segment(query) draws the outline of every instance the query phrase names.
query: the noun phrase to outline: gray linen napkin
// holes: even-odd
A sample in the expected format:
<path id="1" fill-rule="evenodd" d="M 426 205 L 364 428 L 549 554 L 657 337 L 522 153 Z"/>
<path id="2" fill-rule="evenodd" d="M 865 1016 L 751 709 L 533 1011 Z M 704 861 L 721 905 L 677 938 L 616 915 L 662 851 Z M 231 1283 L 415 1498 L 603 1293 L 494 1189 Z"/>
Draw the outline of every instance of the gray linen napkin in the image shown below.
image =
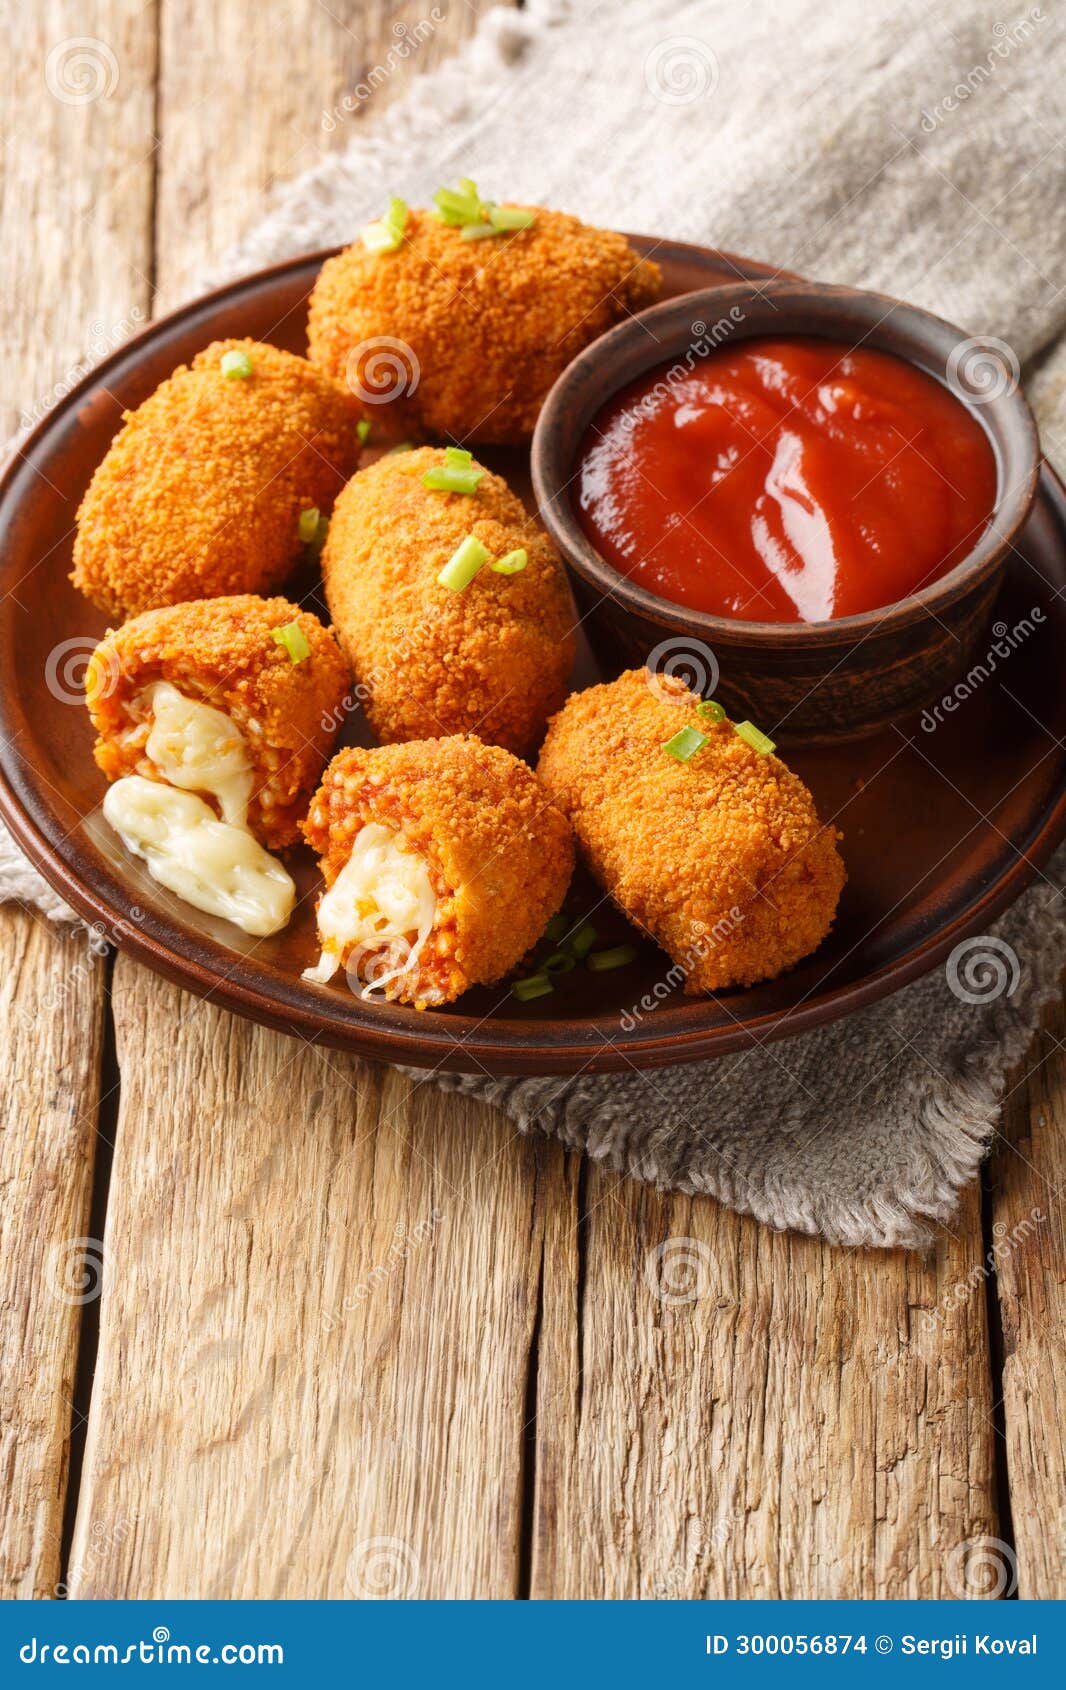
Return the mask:
<path id="1" fill-rule="evenodd" d="M 1009 347 L 1023 366 L 1050 456 L 1066 456 L 1066 292 L 1060 284 L 1066 240 L 1061 204 L 1066 43 L 1048 4 L 1005 11 L 997 0 L 881 5 L 783 0 L 769 8 L 725 0 L 678 6 L 655 0 L 573 6 L 532 2 L 523 12 L 493 11 L 461 54 L 389 108 L 366 136 L 358 117 L 391 73 L 443 20 L 432 8 L 337 109 L 308 113 L 308 124 L 351 131 L 349 143 L 281 193 L 273 210 L 209 280 L 351 237 L 391 192 L 423 204 L 442 181 L 471 174 L 500 196 L 556 205 L 596 222 L 730 248 L 794 271 L 902 295 Z M 817 1233 L 838 1244 L 921 1247 L 951 1214 L 994 1134 L 1010 1070 L 1024 1056 L 1043 1007 L 1058 991 L 1066 918 L 1064 851 L 1024 897 L 957 962 L 843 1023 L 740 1055 L 681 1068 L 569 1080 L 436 1076 L 436 1082 L 499 1103 L 524 1130 L 541 1130 L 633 1177 L 715 1197 L 774 1226 Z M 56 901 L 5 839 L 0 841 L 0 892 L 63 914 Z"/>

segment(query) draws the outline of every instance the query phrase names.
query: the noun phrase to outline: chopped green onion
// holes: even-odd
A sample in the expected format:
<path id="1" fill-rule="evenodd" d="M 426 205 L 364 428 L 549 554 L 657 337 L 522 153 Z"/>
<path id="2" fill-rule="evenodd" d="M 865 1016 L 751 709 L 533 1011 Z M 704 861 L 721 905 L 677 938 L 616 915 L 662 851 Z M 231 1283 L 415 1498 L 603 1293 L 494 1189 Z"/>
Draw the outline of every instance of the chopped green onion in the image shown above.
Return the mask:
<path id="1" fill-rule="evenodd" d="M 490 566 L 493 571 L 505 575 L 513 575 L 525 569 L 528 563 L 528 551 L 524 548 L 517 548 L 494 561 Z"/>
<path id="2" fill-rule="evenodd" d="M 477 240 L 494 237 L 500 232 L 490 223 L 480 223 L 464 225 L 460 232 L 461 238 L 465 240 Z"/>
<path id="3" fill-rule="evenodd" d="M 598 936 L 595 927 L 586 919 L 581 922 L 566 941 L 567 946 L 578 959 L 585 958 L 595 943 Z"/>
<path id="4" fill-rule="evenodd" d="M 722 705 L 717 700 L 709 699 L 701 702 L 697 707 L 697 713 L 702 717 L 718 722 L 724 721 L 726 713 Z"/>
<path id="5" fill-rule="evenodd" d="M 763 733 L 753 724 L 746 720 L 735 724 L 735 732 L 758 753 L 765 756 L 775 750 L 775 742 Z"/>
<path id="6" fill-rule="evenodd" d="M 437 582 L 455 592 L 461 592 L 468 586 L 485 563 L 489 561 L 492 553 L 471 533 L 460 545 L 452 557 L 439 573 Z"/>
<path id="7" fill-rule="evenodd" d="M 480 197 L 476 182 L 468 178 L 459 178 L 459 187 L 461 191 L 467 198 L 478 201 Z"/>
<path id="8" fill-rule="evenodd" d="M 552 917 L 546 926 L 542 936 L 544 940 L 554 943 L 562 939 L 569 930 L 570 924 L 566 916 L 560 913 Z"/>
<path id="9" fill-rule="evenodd" d="M 361 444 L 366 444 L 370 434 L 371 425 L 368 419 L 363 418 L 358 420 L 356 427 L 357 436 Z"/>
<path id="10" fill-rule="evenodd" d="M 220 361 L 220 368 L 223 375 L 228 379 L 246 379 L 253 373 L 253 365 L 247 352 L 243 350 L 232 349 L 224 353 Z"/>
<path id="11" fill-rule="evenodd" d="M 688 762 L 708 741 L 708 737 L 689 725 L 681 729 L 664 744 L 663 748 L 673 757 L 680 762 Z"/>
<path id="12" fill-rule="evenodd" d="M 547 956 L 541 963 L 541 969 L 549 974 L 560 974 L 570 972 L 576 965 L 576 960 L 571 951 L 564 949 L 559 949 Z"/>
<path id="13" fill-rule="evenodd" d="M 465 494 L 474 494 L 485 470 L 474 466 L 472 454 L 464 449 L 448 447 L 445 451 L 445 462 L 426 471 L 422 478 L 423 485 L 432 490 L 448 491 Z"/>
<path id="14" fill-rule="evenodd" d="M 624 944 L 610 949 L 589 954 L 586 960 L 588 969 L 599 972 L 610 971 L 628 965 L 636 959 L 638 953 L 634 945 Z"/>
<path id="15" fill-rule="evenodd" d="M 385 455 L 390 456 L 408 452 L 414 449 L 411 442 L 401 442 L 391 448 Z"/>
<path id="16" fill-rule="evenodd" d="M 312 507 L 301 512 L 298 521 L 298 537 L 303 544 L 321 547 L 325 540 L 328 529 L 328 519 L 323 516 L 317 507 Z"/>
<path id="17" fill-rule="evenodd" d="M 530 226 L 535 220 L 535 212 L 515 207 L 503 207 L 493 204 L 487 208 L 489 221 L 496 232 L 519 230 Z"/>
<path id="18" fill-rule="evenodd" d="M 451 226 L 474 224 L 483 221 L 482 209 L 474 184 L 465 178 L 465 190 L 474 190 L 457 192 L 446 188 L 439 189 L 434 195 L 434 203 L 441 218 Z"/>
<path id="19" fill-rule="evenodd" d="M 361 232 L 361 238 L 365 249 L 370 252 L 382 252 L 396 249 L 402 244 L 409 209 L 403 200 L 393 196 L 390 200 L 388 209 L 383 219 L 368 224 Z"/>
<path id="20" fill-rule="evenodd" d="M 298 664 L 310 655 L 310 646 L 302 630 L 297 622 L 294 621 L 286 625 L 271 630 L 271 637 L 279 645 L 286 649 L 293 665 Z"/>
<path id="21" fill-rule="evenodd" d="M 548 975 L 542 972 L 517 980 L 512 987 L 512 994 L 521 1001 L 527 1001 L 551 993 L 554 988 Z"/>

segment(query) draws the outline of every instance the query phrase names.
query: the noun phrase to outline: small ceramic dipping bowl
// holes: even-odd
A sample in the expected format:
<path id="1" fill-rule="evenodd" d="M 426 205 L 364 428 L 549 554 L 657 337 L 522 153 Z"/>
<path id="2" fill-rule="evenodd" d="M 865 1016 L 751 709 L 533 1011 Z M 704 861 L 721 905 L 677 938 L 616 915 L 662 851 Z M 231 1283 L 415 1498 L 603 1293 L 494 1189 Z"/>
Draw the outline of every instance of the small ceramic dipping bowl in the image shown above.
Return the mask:
<path id="1" fill-rule="evenodd" d="M 761 284 L 742 283 L 685 294 L 653 307 L 603 335 L 572 362 L 556 382 L 540 414 L 532 444 L 532 483 L 542 520 L 570 567 L 586 630 L 602 661 L 613 668 L 640 666 L 667 639 L 675 656 L 686 640 L 692 643 L 697 679 L 706 647 L 713 652 L 720 675 L 716 695 L 734 717 L 748 717 L 781 743 L 821 743 L 875 732 L 941 695 L 966 665 L 986 630 L 1009 552 L 1029 514 L 1038 483 L 1040 453 L 1036 427 L 1026 401 L 1006 368 L 969 390 L 964 383 L 968 351 L 981 346 L 946 322 L 916 307 L 884 296 L 850 288 L 787 281 Z M 949 386 L 982 425 L 994 449 L 999 480 L 993 514 L 967 557 L 931 585 L 887 607 L 833 620 L 794 623 L 734 620 L 670 602 L 629 580 L 600 555 L 578 522 L 573 500 L 575 473 L 586 428 L 605 401 L 656 366 L 691 358 L 699 329 L 721 345 L 757 336 L 818 336 L 896 355 Z"/>

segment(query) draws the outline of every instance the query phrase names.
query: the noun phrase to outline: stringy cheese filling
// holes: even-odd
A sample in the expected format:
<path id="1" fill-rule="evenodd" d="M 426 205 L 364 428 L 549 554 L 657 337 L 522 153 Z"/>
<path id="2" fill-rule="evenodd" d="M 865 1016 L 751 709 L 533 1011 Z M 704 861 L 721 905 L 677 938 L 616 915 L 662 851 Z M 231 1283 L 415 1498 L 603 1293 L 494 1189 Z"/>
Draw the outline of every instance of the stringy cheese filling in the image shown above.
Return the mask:
<path id="1" fill-rule="evenodd" d="M 379 824 L 365 824 L 356 837 L 349 860 L 318 905 L 317 919 L 322 951 L 318 965 L 304 972 L 304 978 L 322 985 L 329 982 L 343 963 L 347 965 L 351 981 L 360 974 L 366 979 L 360 994 L 365 1000 L 414 968 L 436 920 L 436 900 L 425 859 L 401 849 L 392 831 Z"/>
<path id="2" fill-rule="evenodd" d="M 203 912 L 225 918 L 252 935 L 265 936 L 280 930 L 289 919 L 295 900 L 295 885 L 283 866 L 244 829 L 219 820 L 200 796 L 134 774 L 118 780 L 107 790 L 102 813 L 130 851 L 144 859 L 152 878 Z"/>
<path id="3" fill-rule="evenodd" d="M 198 909 L 231 921 L 254 936 L 266 936 L 285 926 L 295 902 L 295 885 L 282 865 L 256 841 L 246 824 L 255 779 L 242 732 L 225 712 L 181 694 L 170 682 L 158 681 L 138 695 L 136 713 L 152 722 L 143 751 L 163 779 L 157 781 L 138 775 L 125 776 L 109 787 L 102 813 L 130 851 L 144 859 L 151 877 Z M 216 798 L 223 820 L 219 819 L 200 793 Z"/>

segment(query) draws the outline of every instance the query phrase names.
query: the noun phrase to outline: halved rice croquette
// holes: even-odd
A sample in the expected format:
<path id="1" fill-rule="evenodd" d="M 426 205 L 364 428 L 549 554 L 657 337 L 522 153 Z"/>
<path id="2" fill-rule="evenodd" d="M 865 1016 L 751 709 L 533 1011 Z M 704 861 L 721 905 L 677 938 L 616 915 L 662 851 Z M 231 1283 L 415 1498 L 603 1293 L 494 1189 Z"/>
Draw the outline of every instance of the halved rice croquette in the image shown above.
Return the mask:
<path id="1" fill-rule="evenodd" d="M 678 681 L 640 669 L 571 697 L 550 725 L 537 770 L 545 786 L 568 817 L 593 874 L 628 918 L 654 938 L 684 972 L 684 991 L 695 994 L 774 977 L 813 951 L 829 931 L 846 877 L 834 827 L 820 825 L 810 791 L 776 756 L 755 751 L 726 719 L 718 724 L 697 713 L 698 699 Z M 681 762 L 664 745 L 686 727 L 706 737 L 707 743 Z"/>
<path id="2" fill-rule="evenodd" d="M 573 605 L 564 571 L 551 543 L 499 476 L 483 471 L 473 494 L 432 490 L 422 484 L 425 472 L 446 466 L 444 450 L 424 448 L 385 457 L 353 478 L 336 504 L 322 558 L 326 595 L 334 628 L 354 672 L 371 727 L 383 743 L 470 731 L 521 756 L 538 744 L 549 715 L 562 704 L 575 653 Z M 462 591 L 440 584 L 439 574 L 470 534 L 480 542 L 494 562 L 523 550 L 528 561 L 517 573 L 500 574 L 486 562 Z"/>
<path id="3" fill-rule="evenodd" d="M 522 959 L 564 900 L 573 868 L 574 850 L 570 827 L 527 766 L 500 748 L 486 745 L 470 735 L 373 748 L 344 749 L 332 760 L 303 827 L 306 838 L 319 855 L 327 890 L 317 907 L 322 959 L 306 976 L 324 984 L 342 967 L 367 997 L 375 993 L 421 1007 L 451 1002 L 473 984 L 496 982 Z"/>
<path id="4" fill-rule="evenodd" d="M 71 579 L 80 590 L 112 616 L 128 616 L 150 608 L 201 598 L 244 592 L 269 592 L 284 582 L 303 552 L 300 515 L 316 508 L 325 515 L 359 459 L 358 407 L 351 396 L 305 359 L 252 340 L 215 341 L 188 366 L 180 366 L 136 411 L 129 413 L 93 477 L 79 510 Z"/>
<path id="5" fill-rule="evenodd" d="M 248 828 L 271 851 L 292 843 L 335 739 L 350 676 L 332 634 L 311 614 L 284 599 L 241 595 L 197 601 L 146 612 L 105 636 L 92 657 L 86 675 L 87 702 L 98 737 L 93 755 L 110 782 L 135 773 L 211 797 L 223 821 Z"/>
<path id="6" fill-rule="evenodd" d="M 656 299 L 662 278 L 658 266 L 640 258 L 622 235 L 585 225 L 573 216 L 541 208 L 530 227 L 486 241 L 470 241 L 426 211 L 409 210 L 401 243 L 395 251 L 367 252 L 361 240 L 324 263 L 309 304 L 309 355 L 330 375 L 364 396 L 368 416 L 381 415 L 384 401 L 397 426 L 406 431 L 479 442 L 518 443 L 528 440 L 548 390 L 574 356 L 609 327 Z"/>

